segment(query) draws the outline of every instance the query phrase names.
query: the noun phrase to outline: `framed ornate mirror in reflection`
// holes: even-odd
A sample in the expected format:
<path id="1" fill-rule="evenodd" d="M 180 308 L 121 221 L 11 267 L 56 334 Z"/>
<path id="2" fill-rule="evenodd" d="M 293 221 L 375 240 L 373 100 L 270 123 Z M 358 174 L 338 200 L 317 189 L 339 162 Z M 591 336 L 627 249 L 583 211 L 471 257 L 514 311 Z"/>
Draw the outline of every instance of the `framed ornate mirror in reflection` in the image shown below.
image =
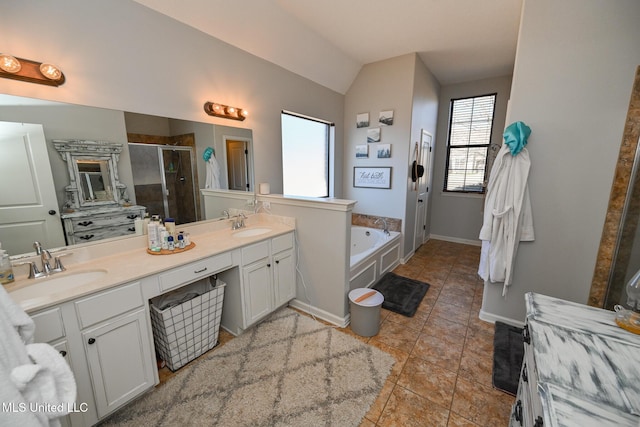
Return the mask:
<path id="1" fill-rule="evenodd" d="M 122 144 L 104 141 L 72 140 L 54 140 L 54 146 L 66 163 L 69 175 L 70 184 L 65 189 L 67 196 L 66 209 L 78 209 L 112 205 L 118 205 L 126 201 L 126 186 L 119 182 L 117 165 L 120 153 L 122 149 Z"/>

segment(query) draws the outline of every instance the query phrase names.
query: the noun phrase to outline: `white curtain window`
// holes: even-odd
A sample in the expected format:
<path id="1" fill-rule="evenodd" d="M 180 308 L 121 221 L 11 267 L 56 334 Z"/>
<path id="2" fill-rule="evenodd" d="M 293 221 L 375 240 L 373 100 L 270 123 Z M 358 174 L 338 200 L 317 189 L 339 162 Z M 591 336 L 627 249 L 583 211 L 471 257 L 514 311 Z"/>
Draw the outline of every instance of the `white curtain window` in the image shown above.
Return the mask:
<path id="1" fill-rule="evenodd" d="M 283 111 L 281 116 L 282 132 L 283 194 L 291 196 L 316 197 L 329 197 L 330 147 L 331 123 Z"/>

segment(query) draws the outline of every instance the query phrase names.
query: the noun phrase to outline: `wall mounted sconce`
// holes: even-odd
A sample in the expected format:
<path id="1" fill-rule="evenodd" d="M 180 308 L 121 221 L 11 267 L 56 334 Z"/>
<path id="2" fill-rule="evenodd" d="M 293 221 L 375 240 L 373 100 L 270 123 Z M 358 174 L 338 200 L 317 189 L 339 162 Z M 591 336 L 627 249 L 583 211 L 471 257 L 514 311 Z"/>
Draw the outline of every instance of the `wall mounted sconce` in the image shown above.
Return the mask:
<path id="1" fill-rule="evenodd" d="M 0 77 L 41 84 L 53 86 L 61 86 L 65 81 L 65 77 L 61 70 L 55 65 L 48 63 L 42 63 L 12 56 L 7 54 L 0 54 Z"/>
<path id="2" fill-rule="evenodd" d="M 248 115 L 248 111 L 244 109 L 229 106 L 217 103 L 209 102 L 204 103 L 204 110 L 208 115 L 223 118 L 235 120 L 244 121 Z"/>

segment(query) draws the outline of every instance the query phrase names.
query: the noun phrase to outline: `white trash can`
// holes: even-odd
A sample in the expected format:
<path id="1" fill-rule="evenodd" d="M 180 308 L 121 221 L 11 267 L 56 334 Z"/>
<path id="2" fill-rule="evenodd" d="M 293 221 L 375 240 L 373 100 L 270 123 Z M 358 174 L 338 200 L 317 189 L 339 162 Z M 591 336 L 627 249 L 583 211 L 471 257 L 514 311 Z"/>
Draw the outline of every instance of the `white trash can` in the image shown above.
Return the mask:
<path id="1" fill-rule="evenodd" d="M 384 301 L 384 296 L 379 292 L 373 289 L 367 288 L 357 288 L 349 292 L 350 310 L 350 323 L 352 331 L 357 334 L 364 337 L 370 337 L 375 335 L 379 332 L 380 322 L 381 305 Z M 356 300 L 372 292 L 371 295 L 359 301 Z"/>

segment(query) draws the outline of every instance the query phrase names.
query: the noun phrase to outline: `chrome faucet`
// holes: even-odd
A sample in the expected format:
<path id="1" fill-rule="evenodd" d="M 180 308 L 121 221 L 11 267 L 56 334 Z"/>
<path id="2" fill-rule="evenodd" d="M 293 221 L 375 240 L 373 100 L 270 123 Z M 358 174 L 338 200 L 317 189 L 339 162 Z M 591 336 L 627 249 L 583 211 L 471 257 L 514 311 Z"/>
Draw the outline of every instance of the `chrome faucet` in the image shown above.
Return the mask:
<path id="1" fill-rule="evenodd" d="M 51 274 L 52 269 L 49 262 L 51 258 L 51 254 L 48 250 L 43 248 L 40 242 L 36 241 L 33 245 L 36 251 L 36 255 L 40 256 L 41 260 L 42 270 L 43 275 L 47 275 Z"/>
<path id="2" fill-rule="evenodd" d="M 388 225 L 386 219 L 380 217 L 375 220 L 374 225 L 381 221 L 383 222 L 383 232 L 388 236 L 390 236 L 390 231 L 389 233 Z"/>
<path id="3" fill-rule="evenodd" d="M 41 260 L 42 270 L 39 270 L 35 261 L 28 261 L 15 264 L 16 266 L 23 265 L 29 265 L 30 269 L 28 279 L 45 277 L 55 273 L 64 271 L 67 269 L 61 264 L 60 258 L 72 254 L 70 253 L 66 253 L 58 254 L 54 259 L 55 264 L 52 269 L 50 262 L 52 258 L 50 251 L 42 247 L 41 243 L 36 241 L 33 246 L 36 251 L 36 255 L 40 257 Z"/>
<path id="4" fill-rule="evenodd" d="M 235 219 L 232 223 L 232 230 L 235 230 L 246 227 L 244 220 L 245 222 L 246 217 L 244 213 L 238 213 L 240 214 L 236 215 Z"/>

